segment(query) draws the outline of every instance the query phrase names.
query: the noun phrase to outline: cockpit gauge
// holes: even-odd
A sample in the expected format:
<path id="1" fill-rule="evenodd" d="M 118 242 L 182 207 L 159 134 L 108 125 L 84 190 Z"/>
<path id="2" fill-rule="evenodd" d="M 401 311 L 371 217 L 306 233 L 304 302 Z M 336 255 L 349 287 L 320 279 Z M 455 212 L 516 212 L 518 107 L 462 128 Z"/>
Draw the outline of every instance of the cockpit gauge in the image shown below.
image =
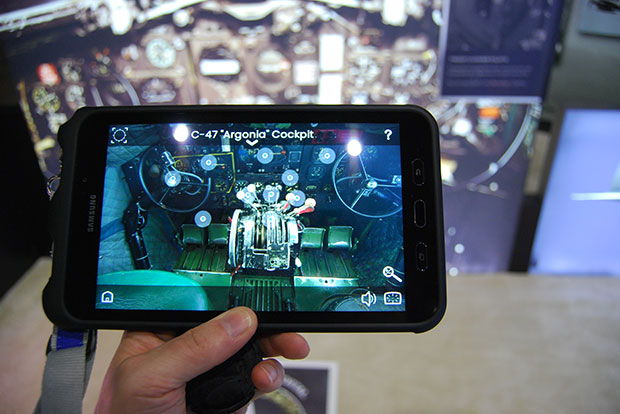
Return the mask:
<path id="1" fill-rule="evenodd" d="M 87 74 L 89 78 L 89 91 L 96 106 L 111 105 L 109 106 L 130 105 L 140 105 L 140 100 L 136 91 L 128 79 L 118 73 L 112 65 L 112 61 L 109 47 L 102 50 L 94 49 L 92 53 L 94 58 L 89 64 Z"/>
<path id="2" fill-rule="evenodd" d="M 148 80 L 143 84 L 141 92 L 141 98 L 148 103 L 162 103 L 171 102 L 175 99 L 177 94 L 174 86 L 170 81 L 158 78 L 153 78 Z"/>
<path id="3" fill-rule="evenodd" d="M 257 150 L 252 150 L 244 148 L 245 147 L 240 147 L 238 150 L 238 155 L 240 159 L 243 163 L 248 163 L 252 162 L 252 157 L 254 153 Z"/>
<path id="4" fill-rule="evenodd" d="M 355 88 L 360 89 L 369 86 L 378 80 L 382 70 L 381 66 L 376 57 L 379 53 L 373 49 L 366 53 L 360 54 L 351 61 L 348 69 L 348 73 L 351 78 L 351 82 Z"/>
<path id="5" fill-rule="evenodd" d="M 278 50 L 274 48 L 269 48 L 262 51 L 257 55 L 255 65 L 256 77 L 255 81 L 258 87 L 263 91 L 269 93 L 277 93 L 282 91 L 291 83 L 292 73 L 292 66 L 290 60 Z"/>
<path id="6" fill-rule="evenodd" d="M 308 182 L 309 181 L 317 181 L 321 179 L 324 175 L 326 170 L 324 166 L 320 165 L 313 165 L 308 168 L 307 175 Z"/>
<path id="7" fill-rule="evenodd" d="M 70 84 L 65 91 L 65 99 L 67 103 L 72 110 L 77 110 L 77 109 L 86 105 L 86 101 L 84 95 L 84 87 L 78 84 Z"/>
<path id="8" fill-rule="evenodd" d="M 82 78 L 82 70 L 81 68 L 82 62 L 78 62 L 68 59 L 60 62 L 60 71 L 62 76 L 65 81 L 70 82 L 79 82 Z"/>
<path id="9" fill-rule="evenodd" d="M 165 69 L 171 67 L 174 63 L 176 59 L 176 51 L 173 45 L 163 38 L 155 38 L 146 44 L 146 55 L 150 63 L 157 68 Z"/>
<path id="10" fill-rule="evenodd" d="M 289 163 L 298 163 L 301 161 L 301 157 L 302 153 L 301 151 L 296 150 L 294 151 L 289 151 L 288 154 L 288 159 Z"/>
<path id="11" fill-rule="evenodd" d="M 50 90 L 44 86 L 41 85 L 34 88 L 32 94 L 32 98 L 34 102 L 39 109 L 44 112 L 51 113 L 57 112 L 60 108 L 61 103 L 59 98 L 56 93 Z"/>

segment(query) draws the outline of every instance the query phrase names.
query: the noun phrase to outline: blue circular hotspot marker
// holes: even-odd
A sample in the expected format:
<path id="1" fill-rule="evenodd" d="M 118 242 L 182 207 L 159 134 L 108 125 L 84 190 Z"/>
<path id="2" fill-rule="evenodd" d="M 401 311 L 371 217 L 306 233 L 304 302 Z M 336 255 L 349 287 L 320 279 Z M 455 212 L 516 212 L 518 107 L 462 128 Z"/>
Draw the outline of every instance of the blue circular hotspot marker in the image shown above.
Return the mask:
<path id="1" fill-rule="evenodd" d="M 299 177 L 298 173 L 295 171 L 290 169 L 283 172 L 282 176 L 282 180 L 285 185 L 290 186 L 297 184 Z"/>
<path id="2" fill-rule="evenodd" d="M 256 157 L 259 162 L 263 164 L 268 164 L 273 160 L 274 156 L 273 151 L 269 148 L 261 148 L 257 153 Z"/>
<path id="3" fill-rule="evenodd" d="M 279 190 L 275 187 L 269 186 L 267 186 L 263 192 L 263 197 L 266 202 L 271 204 L 277 202 L 279 198 L 280 194 Z"/>
<path id="4" fill-rule="evenodd" d="M 292 192 L 293 196 L 291 201 L 289 202 L 295 207 L 299 207 L 303 205 L 305 203 L 306 197 L 303 191 L 299 190 L 296 190 Z"/>
<path id="5" fill-rule="evenodd" d="M 249 192 L 250 191 L 245 191 L 245 192 L 244 196 L 242 200 L 247 203 L 253 203 L 251 202 L 255 200 L 253 193 Z"/>
<path id="6" fill-rule="evenodd" d="M 333 149 L 329 148 L 322 148 L 319 154 L 319 160 L 324 164 L 331 164 L 335 161 L 336 157 L 335 151 Z"/>
<path id="7" fill-rule="evenodd" d="M 178 186 L 181 182 L 181 176 L 179 172 L 173 170 L 168 172 L 167 172 L 164 177 L 164 181 L 167 186 L 170 187 L 174 187 Z"/>
<path id="8" fill-rule="evenodd" d="M 205 210 L 200 210 L 195 214 L 194 219 L 195 224 L 199 227 L 204 228 L 210 225 L 212 218 L 209 212 Z"/>
<path id="9" fill-rule="evenodd" d="M 211 171 L 216 168 L 217 162 L 217 160 L 215 156 L 208 154 L 206 155 L 205 155 L 201 158 L 200 163 L 201 167 L 206 171 Z"/>

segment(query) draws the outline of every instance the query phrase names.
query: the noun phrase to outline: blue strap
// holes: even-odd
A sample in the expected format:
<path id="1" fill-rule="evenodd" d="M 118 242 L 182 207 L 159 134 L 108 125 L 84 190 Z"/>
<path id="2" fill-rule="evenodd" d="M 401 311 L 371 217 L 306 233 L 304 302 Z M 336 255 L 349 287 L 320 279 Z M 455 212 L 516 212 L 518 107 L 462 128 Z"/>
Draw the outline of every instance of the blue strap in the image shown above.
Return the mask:
<path id="1" fill-rule="evenodd" d="M 80 414 L 82 410 L 82 403 L 92 369 L 96 348 L 97 330 L 75 331 L 66 331 L 55 326 L 47 346 L 47 358 L 43 376 L 41 396 L 34 411 L 35 414 Z"/>
<path id="2" fill-rule="evenodd" d="M 57 331 L 55 347 L 56 350 L 66 349 L 67 348 L 80 347 L 84 345 L 84 331 L 66 331 L 59 328 L 58 327 Z"/>

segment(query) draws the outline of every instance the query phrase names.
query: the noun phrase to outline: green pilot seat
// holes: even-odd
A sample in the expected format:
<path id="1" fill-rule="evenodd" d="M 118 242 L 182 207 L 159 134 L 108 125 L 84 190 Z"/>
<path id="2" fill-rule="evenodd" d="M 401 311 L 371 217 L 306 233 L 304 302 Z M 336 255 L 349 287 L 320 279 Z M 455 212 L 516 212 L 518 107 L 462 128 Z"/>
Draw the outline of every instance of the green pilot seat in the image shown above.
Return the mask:
<path id="1" fill-rule="evenodd" d="M 306 227 L 303 232 L 301 245 L 300 258 L 302 264 L 301 269 L 301 276 L 309 277 L 332 278 L 353 278 L 357 277 L 348 254 L 352 247 L 352 238 L 353 228 L 350 226 L 330 226 L 327 232 L 327 249 L 324 249 L 324 239 L 325 229 Z"/>
<path id="2" fill-rule="evenodd" d="M 323 249 L 323 244 L 325 229 L 321 228 L 305 227 L 302 233 L 301 242 L 301 249 Z"/>
<path id="3" fill-rule="evenodd" d="M 160 270 L 130 270 L 110 273 L 98 276 L 97 282 L 98 286 L 98 307 L 116 309 L 169 310 L 205 310 L 214 309 L 200 284 L 184 276 L 171 272 Z"/>
<path id="4" fill-rule="evenodd" d="M 204 245 L 204 229 L 192 224 L 182 224 L 182 241 L 184 245 Z"/>
<path id="5" fill-rule="evenodd" d="M 228 246 L 229 226 L 228 224 L 212 223 L 208 228 L 208 244 L 211 246 Z"/>
<path id="6" fill-rule="evenodd" d="M 174 271 L 190 278 L 204 285 L 230 285 L 230 271 L 227 267 L 228 255 L 228 244 L 229 224 L 211 223 L 207 228 L 201 228 L 193 224 L 184 224 L 182 227 L 182 233 L 181 237 L 184 248 L 180 258 L 174 270 Z"/>
<path id="7" fill-rule="evenodd" d="M 350 226 L 330 226 L 327 238 L 327 246 L 329 250 L 339 250 L 350 251 L 352 247 L 352 238 L 353 228 Z"/>

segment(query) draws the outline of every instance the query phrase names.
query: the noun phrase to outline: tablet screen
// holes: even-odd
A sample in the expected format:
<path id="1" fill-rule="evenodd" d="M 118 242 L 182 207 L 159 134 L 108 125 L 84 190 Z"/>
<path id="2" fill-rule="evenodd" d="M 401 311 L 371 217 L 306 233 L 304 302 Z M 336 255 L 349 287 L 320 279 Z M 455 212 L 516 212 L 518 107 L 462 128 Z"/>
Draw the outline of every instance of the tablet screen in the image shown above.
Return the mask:
<path id="1" fill-rule="evenodd" d="M 404 311 L 406 278 L 403 239 L 403 199 L 399 124 L 357 123 L 152 123 L 109 126 L 98 261 L 96 309 L 167 310 L 222 310 L 241 305 L 268 312 Z"/>

